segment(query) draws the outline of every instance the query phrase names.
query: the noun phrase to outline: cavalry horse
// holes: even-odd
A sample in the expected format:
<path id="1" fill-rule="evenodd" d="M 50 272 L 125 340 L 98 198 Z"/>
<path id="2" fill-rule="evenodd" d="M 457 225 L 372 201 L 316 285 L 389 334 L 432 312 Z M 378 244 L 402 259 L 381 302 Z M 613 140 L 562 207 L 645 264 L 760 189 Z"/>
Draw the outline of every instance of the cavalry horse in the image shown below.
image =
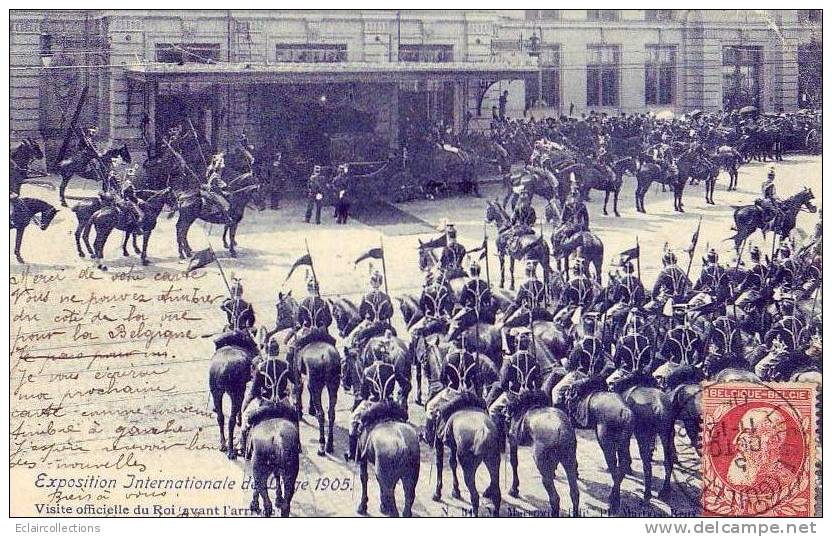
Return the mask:
<path id="1" fill-rule="evenodd" d="M 43 159 L 44 155 L 38 143 L 31 138 L 27 138 L 18 146 L 10 152 L 9 170 L 10 174 L 10 192 L 20 195 L 21 185 L 27 181 L 29 172 L 29 167 L 33 161 Z"/>
<path id="2" fill-rule="evenodd" d="M 613 211 L 616 217 L 620 216 L 618 209 L 618 200 L 620 191 L 623 184 L 623 177 L 626 172 L 635 176 L 638 171 L 638 160 L 630 155 L 610 162 L 606 167 L 603 172 L 596 167 L 579 164 L 574 167 L 582 198 L 586 200 L 590 190 L 597 190 L 605 193 L 603 209 L 603 214 L 608 215 L 607 207 L 611 192 L 613 195 Z"/>
<path id="3" fill-rule="evenodd" d="M 211 395 L 219 429 L 220 441 L 219 450 L 227 452 L 228 459 L 232 460 L 236 458 L 237 453 L 234 447 L 234 432 L 235 426 L 241 419 L 242 406 L 244 399 L 246 387 L 251 378 L 252 361 L 258 353 L 258 348 L 250 336 L 233 333 L 219 339 L 215 342 L 216 350 L 212 357 L 209 369 L 209 390 Z M 223 406 L 223 399 L 227 393 L 231 399 L 231 410 L 227 423 L 228 435 L 226 439 Z"/>
<path id="4" fill-rule="evenodd" d="M 348 376 L 349 386 L 358 386 L 364 370 L 378 358 L 393 365 L 395 376 L 399 389 L 399 404 L 406 406 L 411 387 L 410 379 L 413 362 L 409 346 L 398 336 L 394 335 L 390 338 L 392 344 L 386 354 L 379 352 L 382 340 L 377 336 L 368 338 L 361 349 L 344 349 L 346 370 L 342 372 L 342 377 Z M 349 337 L 361 321 L 359 314 L 359 308 L 354 302 L 347 298 L 339 298 L 328 301 L 342 341 Z M 356 351 L 357 355 L 353 356 L 352 351 Z"/>
<path id="5" fill-rule="evenodd" d="M 786 239 L 795 227 L 798 213 L 805 210 L 811 213 L 817 213 L 817 208 L 812 202 L 814 196 L 811 189 L 805 187 L 795 194 L 777 203 L 779 213 L 775 216 L 771 230 L 779 235 L 781 240 Z M 764 237 L 769 224 L 763 210 L 755 204 L 742 206 L 734 206 L 734 218 L 736 234 L 728 240 L 733 240 L 738 254 L 742 243 L 758 229 L 762 232 Z"/>
<path id="6" fill-rule="evenodd" d="M 398 482 L 402 483 L 404 495 L 403 517 L 411 517 L 420 470 L 420 447 L 419 436 L 415 428 L 406 421 L 406 412 L 393 402 L 385 401 L 370 408 L 362 417 L 362 433 L 359 441 L 360 451 L 357 455 L 361 488 L 361 499 L 356 512 L 361 515 L 367 515 L 368 493 L 368 465 L 373 463 L 379 488 L 380 508 L 382 514 L 393 517 L 398 516 L 395 495 L 395 488 Z"/>
<path id="7" fill-rule="evenodd" d="M 684 212 L 682 200 L 683 193 L 686 182 L 686 178 L 681 176 L 678 169 L 675 165 L 671 166 L 667 169 L 656 164 L 648 162 L 642 165 L 636 176 L 637 178 L 637 184 L 635 192 L 635 201 L 637 212 L 647 213 L 644 204 L 644 197 L 652 183 L 660 183 L 671 187 L 673 194 L 673 202 L 674 210 L 678 212 Z"/>
<path id="8" fill-rule="evenodd" d="M 548 282 L 550 278 L 551 268 L 549 261 L 549 248 L 541 234 L 534 233 L 519 235 L 515 235 L 516 229 L 510 226 L 510 216 L 498 201 L 488 200 L 485 219 L 486 223 L 493 223 L 498 229 L 496 244 L 500 266 L 500 288 L 505 286 L 505 256 L 509 256 L 509 271 L 510 283 L 509 288 L 513 290 L 515 286 L 514 269 L 516 260 L 533 260 L 542 266 L 544 282 Z"/>
<path id="9" fill-rule="evenodd" d="M 302 416 L 302 396 L 303 384 L 302 375 L 306 374 L 311 412 L 316 416 L 319 427 L 319 457 L 334 452 L 334 434 L 335 414 L 341 371 L 340 356 L 335 346 L 327 341 L 313 341 L 296 349 L 293 362 L 289 364 L 296 376 L 295 393 L 298 415 Z M 291 296 L 291 292 L 285 294 L 280 292 L 276 306 L 276 326 L 267 334 L 266 341 L 275 334 L 287 333 L 284 342 L 296 328 L 298 302 Z M 323 389 L 327 389 L 328 399 L 328 408 L 325 416 L 322 400 Z M 329 426 L 325 435 L 325 424 Z"/>
<path id="10" fill-rule="evenodd" d="M 437 471 L 437 481 L 432 499 L 437 502 L 441 500 L 443 483 L 444 448 L 448 448 L 453 481 L 452 496 L 457 499 L 461 498 L 457 473 L 457 465 L 462 467 L 463 478 L 469 493 L 473 516 L 478 516 L 480 496 L 476 486 L 476 472 L 481 464 L 485 464 L 491 481 L 482 495 L 492 501 L 494 517 L 499 515 L 502 499 L 499 483 L 499 477 L 501 454 L 500 437 L 497 427 L 489 415 L 484 402 L 480 396 L 467 391 L 462 391 L 459 396 L 445 405 L 440 411 L 441 418 L 436 437 L 433 441 Z M 445 355 L 436 345 L 427 349 L 424 356 L 429 382 L 434 383 L 439 382 Z"/>
<path id="11" fill-rule="evenodd" d="M 264 505 L 263 514 L 267 517 L 272 516 L 273 508 L 268 491 L 273 486 L 275 490 L 275 503 L 281 510 L 281 517 L 290 516 L 291 502 L 295 491 L 297 476 L 299 472 L 301 446 L 297 415 L 296 410 L 281 403 L 276 403 L 268 408 L 260 421 L 253 426 L 248 434 L 246 452 L 251 454 L 253 479 L 251 509 L 255 513 L 260 513 L 259 498 L 263 499 Z M 275 480 L 270 484 L 270 477 Z"/>
<path id="12" fill-rule="evenodd" d="M 166 204 L 173 204 L 170 187 L 159 190 L 144 190 L 136 191 L 142 215 L 140 221 L 135 221 L 134 217 L 128 214 L 129 209 L 115 205 L 103 206 L 98 199 L 85 203 L 80 203 L 72 208 L 78 221 L 75 233 L 76 245 L 80 258 L 85 256 L 79 239 L 82 238 L 91 258 L 104 261 L 104 247 L 111 232 L 117 229 L 123 231 L 122 254 L 128 257 L 127 242 L 132 235 L 134 251 L 140 256 L 143 265 L 149 264 L 147 253 L 150 237 L 157 224 L 158 217 Z M 94 227 L 96 234 L 92 247 L 89 242 L 89 234 Z M 136 243 L 136 236 L 142 234 L 142 245 L 140 250 Z"/>
<path id="13" fill-rule="evenodd" d="M 61 177 L 61 183 L 59 187 L 59 197 L 62 206 L 67 207 L 65 192 L 70 179 L 76 175 L 95 181 L 105 182 L 107 171 L 113 158 L 120 157 L 124 162 L 128 164 L 132 162 L 131 156 L 126 144 L 122 144 L 121 147 L 108 149 L 100 158 L 91 160 L 86 169 L 79 169 L 72 159 L 68 159 L 63 161 L 58 164 L 58 172 Z M 102 168 L 97 167 L 96 161 L 101 163 Z"/>
<path id="14" fill-rule="evenodd" d="M 562 225 L 554 230 L 551 237 L 552 249 L 552 256 L 557 260 L 557 270 L 568 274 L 569 266 L 569 256 L 575 251 L 594 267 L 594 277 L 600 284 L 604 254 L 604 245 L 600 238 L 595 234 L 572 225 Z"/>
<path id="15" fill-rule="evenodd" d="M 265 208 L 263 201 L 257 194 L 261 185 L 253 175 L 244 175 L 228 182 L 228 194 L 227 199 L 229 203 L 228 215 L 229 219 L 225 219 L 221 211 L 203 198 L 200 190 L 189 190 L 176 193 L 179 212 L 179 217 L 176 223 L 176 231 L 177 243 L 180 259 L 184 259 L 194 254 L 187 237 L 190 228 L 197 219 L 213 224 L 223 225 L 223 245 L 228 249 L 231 256 L 236 258 L 236 234 L 238 226 L 243 218 L 246 207 L 250 203 L 254 203 L 260 208 Z"/>
<path id="16" fill-rule="evenodd" d="M 15 229 L 15 240 L 14 253 L 18 263 L 24 263 L 21 253 L 22 242 L 24 233 L 29 224 L 34 222 L 41 230 L 46 230 L 52 222 L 58 210 L 48 203 L 36 198 L 23 197 L 10 200 L 10 229 Z"/>
<path id="17" fill-rule="evenodd" d="M 698 184 L 698 182 L 704 180 L 705 186 L 705 200 L 706 204 L 715 205 L 713 196 L 717 179 L 720 171 L 720 167 L 702 157 L 687 152 L 681 155 L 676 163 L 679 172 L 679 176 L 684 179 L 690 178 L 691 184 Z"/>

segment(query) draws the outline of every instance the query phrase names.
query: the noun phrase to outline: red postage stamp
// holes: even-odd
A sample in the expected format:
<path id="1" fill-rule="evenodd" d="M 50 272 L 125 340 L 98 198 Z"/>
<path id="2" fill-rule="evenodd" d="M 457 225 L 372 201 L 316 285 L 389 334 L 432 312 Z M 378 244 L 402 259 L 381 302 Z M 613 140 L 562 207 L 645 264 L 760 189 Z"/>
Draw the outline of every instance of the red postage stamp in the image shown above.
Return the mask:
<path id="1" fill-rule="evenodd" d="M 703 516 L 746 516 L 795 517 L 815 515 L 816 422 L 816 385 L 807 383 L 777 383 L 730 382 L 706 385 L 702 397 L 703 427 L 702 481 Z"/>

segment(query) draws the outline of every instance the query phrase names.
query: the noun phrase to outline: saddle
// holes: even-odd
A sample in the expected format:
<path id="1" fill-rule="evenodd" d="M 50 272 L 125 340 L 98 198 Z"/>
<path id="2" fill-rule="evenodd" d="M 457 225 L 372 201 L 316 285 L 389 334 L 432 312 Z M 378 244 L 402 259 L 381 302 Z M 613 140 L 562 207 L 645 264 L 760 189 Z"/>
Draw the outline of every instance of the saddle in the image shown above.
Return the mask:
<path id="1" fill-rule="evenodd" d="M 524 446 L 529 446 L 532 442 L 525 417 L 527 412 L 534 409 L 552 406 L 551 398 L 543 390 L 532 390 L 521 393 L 514 401 L 510 401 L 506 408 L 506 412 L 509 416 L 510 422 L 507 433 L 509 439 L 512 444 Z"/>
<path id="2" fill-rule="evenodd" d="M 608 391 L 606 380 L 603 377 L 597 376 L 580 379 L 574 382 L 568 389 L 566 395 L 564 404 L 566 413 L 572 420 L 575 425 L 581 428 L 585 428 L 589 426 L 589 405 L 591 398 L 595 393 Z"/>
<path id="3" fill-rule="evenodd" d="M 639 372 L 630 372 L 620 378 L 615 380 L 610 387 L 610 391 L 612 391 L 623 395 L 630 390 L 638 387 L 659 388 L 657 380 L 650 374 Z"/>
<path id="4" fill-rule="evenodd" d="M 258 424 L 268 419 L 285 419 L 297 424 L 299 421 L 298 411 L 293 407 L 280 401 L 276 402 L 268 400 L 264 400 L 261 404 L 261 406 L 252 412 L 248 419 L 249 427 L 253 428 Z"/>
<path id="5" fill-rule="evenodd" d="M 769 370 L 770 381 L 783 382 L 789 381 L 795 374 L 810 372 L 822 372 L 822 361 L 811 358 L 804 353 L 795 352 L 783 359 Z"/>
<path id="6" fill-rule="evenodd" d="M 301 328 L 296 339 L 295 348 L 299 351 L 305 347 L 313 343 L 320 342 L 328 343 L 334 346 L 336 344 L 336 340 L 325 329 L 319 329 Z"/>
<path id="7" fill-rule="evenodd" d="M 665 389 L 669 392 L 684 384 L 697 384 L 705 379 L 701 370 L 689 365 L 681 365 L 670 372 L 665 379 Z"/>
<path id="8" fill-rule="evenodd" d="M 448 423 L 453 414 L 462 410 L 478 410 L 487 414 L 487 406 L 485 401 L 477 394 L 466 390 L 462 390 L 454 395 L 451 400 L 446 403 L 439 409 L 436 430 L 436 435 L 443 443 L 448 433 Z"/>
<path id="9" fill-rule="evenodd" d="M 407 422 L 408 415 L 406 410 L 393 401 L 389 400 L 384 400 L 373 404 L 361 415 L 361 427 L 356 454 L 356 460 L 363 460 L 366 456 L 368 450 L 370 433 L 375 426 L 387 422 Z"/>
<path id="10" fill-rule="evenodd" d="M 259 350 L 257 345 L 247 331 L 227 331 L 214 339 L 215 350 L 229 346 L 233 346 L 241 348 L 252 355 L 257 355 Z"/>

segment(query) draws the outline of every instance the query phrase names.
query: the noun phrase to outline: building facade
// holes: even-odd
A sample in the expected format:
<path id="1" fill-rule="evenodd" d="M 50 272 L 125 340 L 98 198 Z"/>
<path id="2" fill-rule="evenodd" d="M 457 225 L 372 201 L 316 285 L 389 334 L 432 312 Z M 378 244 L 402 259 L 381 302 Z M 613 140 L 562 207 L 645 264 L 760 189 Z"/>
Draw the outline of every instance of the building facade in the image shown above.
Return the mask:
<path id="1" fill-rule="evenodd" d="M 817 85 L 821 78 L 822 24 L 820 10 L 696 10 L 310 11 L 217 11 L 90 10 L 84 11 L 11 11 L 11 130 L 13 140 L 28 137 L 44 140 L 48 153 L 55 156 L 71 125 L 96 124 L 104 137 L 140 148 L 155 144 L 170 124 L 186 120 L 218 146 L 227 146 L 244 132 L 255 144 L 268 143 L 322 153 L 336 152 L 341 159 L 379 158 L 386 150 L 398 148 L 411 130 L 422 123 L 441 123 L 456 130 L 487 127 L 493 115 L 504 111 L 508 116 L 659 111 L 715 110 L 753 105 L 766 112 L 789 111 L 818 101 Z"/>

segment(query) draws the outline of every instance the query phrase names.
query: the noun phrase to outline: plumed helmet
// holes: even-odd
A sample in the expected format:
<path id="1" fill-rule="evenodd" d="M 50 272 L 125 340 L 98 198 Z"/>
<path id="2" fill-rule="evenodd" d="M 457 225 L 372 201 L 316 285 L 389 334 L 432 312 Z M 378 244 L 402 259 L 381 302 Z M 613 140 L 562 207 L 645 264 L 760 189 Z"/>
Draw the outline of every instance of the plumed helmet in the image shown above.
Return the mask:
<path id="1" fill-rule="evenodd" d="M 786 258 L 790 257 L 791 253 L 791 251 L 790 247 L 786 244 L 781 244 L 778 250 L 780 257 L 785 258 Z"/>
<path id="2" fill-rule="evenodd" d="M 770 179 L 774 179 L 775 177 L 775 171 L 774 167 L 770 167 L 768 173 L 767 177 Z"/>
<path id="3" fill-rule="evenodd" d="M 627 262 L 623 267 L 624 271 L 628 274 L 632 274 L 635 270 L 635 269 L 632 262 Z"/>
<path id="4" fill-rule="evenodd" d="M 585 264 L 585 259 L 582 257 L 577 257 L 575 260 L 574 267 L 574 271 L 577 272 L 582 272 L 585 268 L 586 262 Z"/>
<path id="5" fill-rule="evenodd" d="M 750 256 L 753 261 L 759 261 L 761 257 L 761 252 L 759 247 L 755 245 L 750 250 Z"/>
<path id="6" fill-rule="evenodd" d="M 710 263 L 717 263 L 719 258 L 718 254 L 714 248 L 711 248 L 707 253 L 706 257 L 706 261 Z"/>
<path id="7" fill-rule="evenodd" d="M 243 292 L 243 288 L 240 278 L 233 278 L 231 285 L 231 291 L 234 296 L 242 296 Z"/>
<path id="8" fill-rule="evenodd" d="M 274 337 L 269 340 L 267 347 L 267 354 L 270 356 L 278 356 L 280 348 L 278 339 Z"/>
<path id="9" fill-rule="evenodd" d="M 383 276 L 377 269 L 370 275 L 370 286 L 374 289 L 378 289 L 382 286 L 383 282 Z"/>
<path id="10" fill-rule="evenodd" d="M 472 261 L 469 266 L 469 273 L 473 276 L 475 277 L 480 275 L 481 269 L 479 263 L 476 261 Z"/>
<path id="11" fill-rule="evenodd" d="M 457 237 L 457 232 L 454 226 L 454 224 L 447 224 L 446 226 L 446 230 L 447 238 L 450 239 L 456 239 Z"/>
<path id="12" fill-rule="evenodd" d="M 676 263 L 677 262 L 677 258 L 676 256 L 673 252 L 668 250 L 664 253 L 663 257 L 663 261 L 664 265 L 671 265 Z"/>
<path id="13" fill-rule="evenodd" d="M 307 281 L 307 291 L 312 294 L 316 294 L 318 291 L 318 286 L 317 282 L 315 278 L 310 276 Z"/>
<path id="14" fill-rule="evenodd" d="M 536 273 L 536 264 L 534 261 L 530 260 L 526 262 L 525 269 L 525 275 L 528 277 L 534 277 Z"/>

